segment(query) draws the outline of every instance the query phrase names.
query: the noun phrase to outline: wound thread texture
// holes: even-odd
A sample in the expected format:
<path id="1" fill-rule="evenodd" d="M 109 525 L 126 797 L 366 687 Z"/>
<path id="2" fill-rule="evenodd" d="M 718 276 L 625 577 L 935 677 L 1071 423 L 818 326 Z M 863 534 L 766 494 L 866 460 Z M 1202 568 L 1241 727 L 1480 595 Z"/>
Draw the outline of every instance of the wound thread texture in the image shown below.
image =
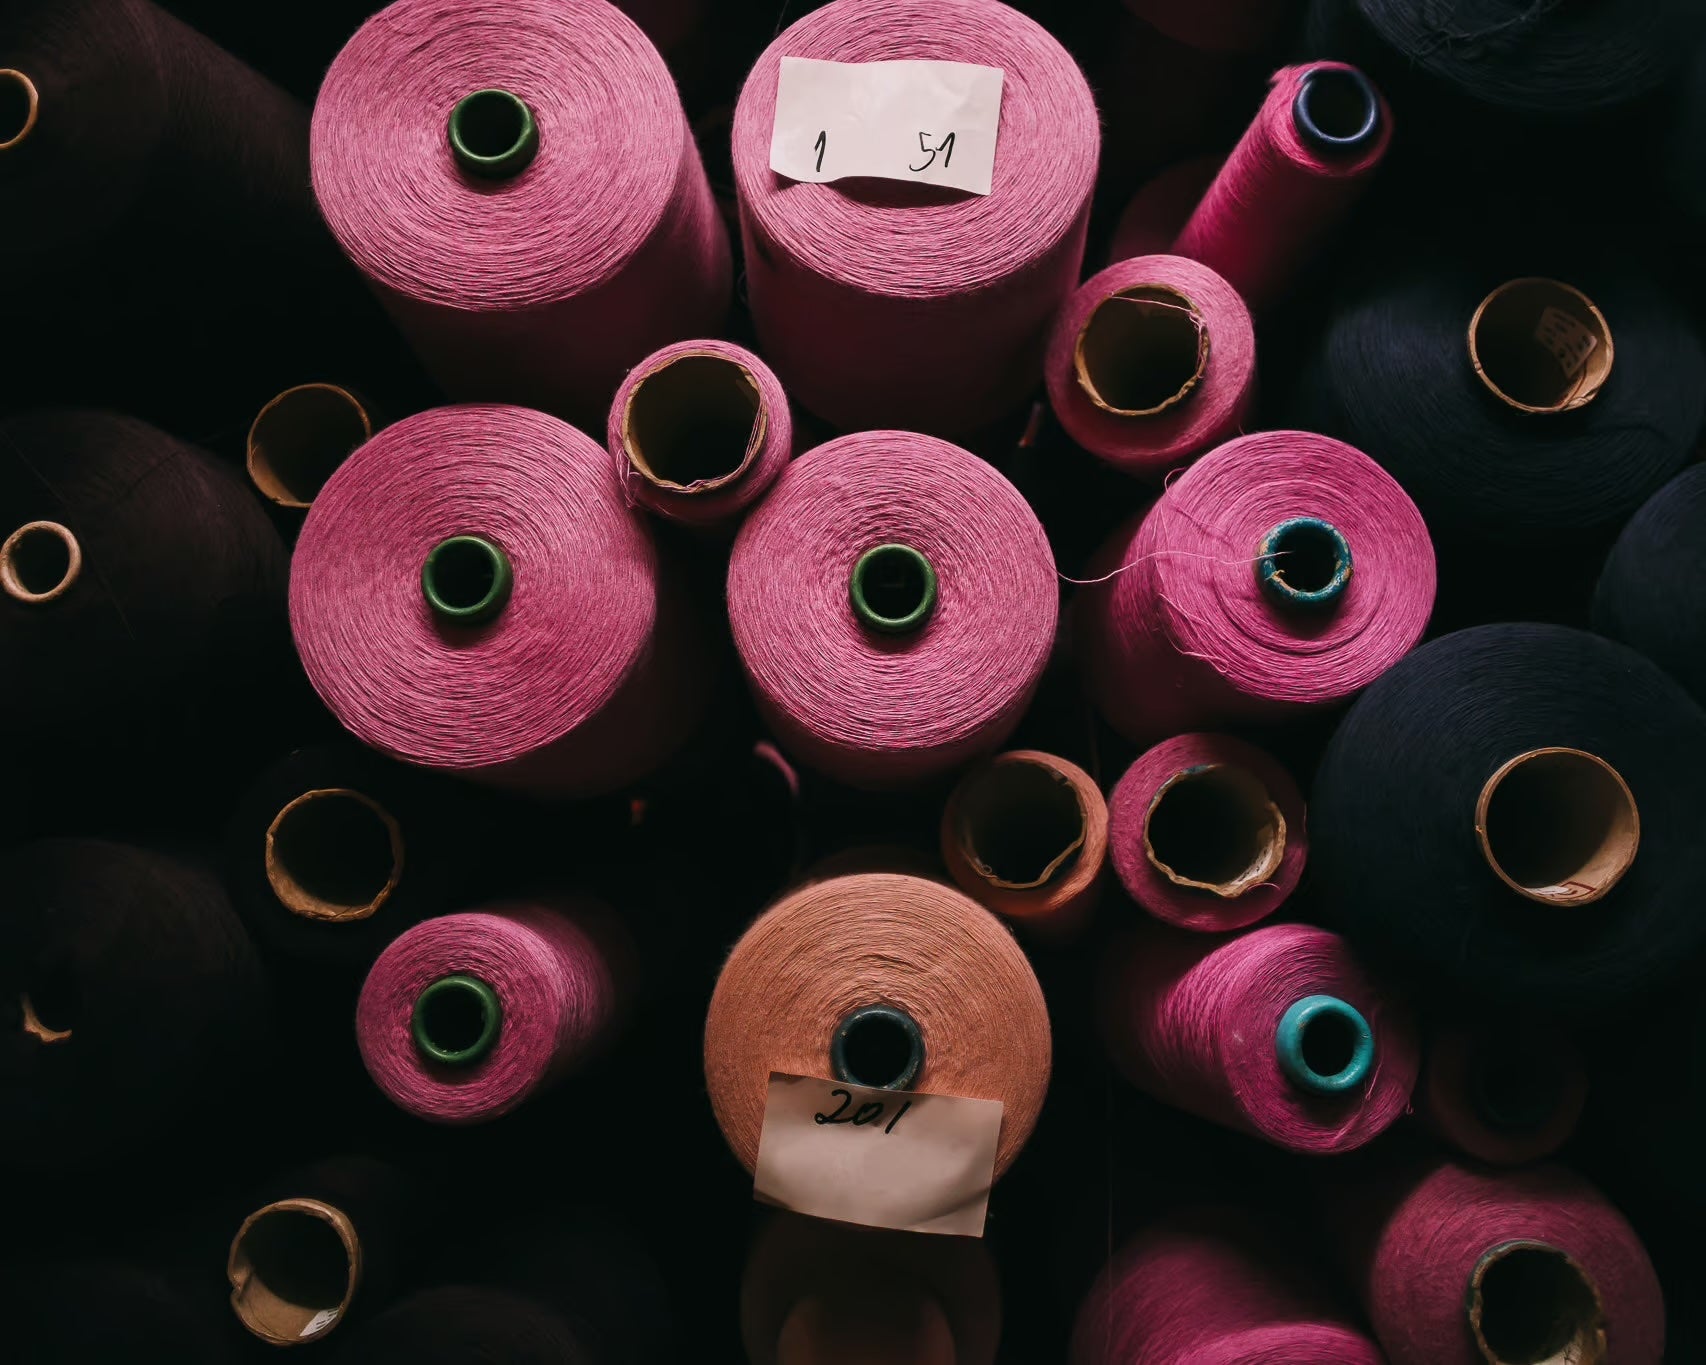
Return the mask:
<path id="1" fill-rule="evenodd" d="M 733 128 L 734 160 L 752 315 L 761 344 L 791 395 L 807 409 L 844 430 L 892 426 L 954 436 L 985 425 L 1021 404 L 1037 384 L 1049 319 L 1079 280 L 1099 145 L 1096 110 L 1088 85 L 1069 54 L 1036 22 L 993 0 L 835 0 L 792 24 L 759 58 L 742 90 Z M 992 193 L 986 196 L 882 180 L 813 184 L 788 181 L 768 168 L 778 75 L 783 55 L 844 62 L 935 59 L 999 67 L 1004 74 Z"/>
<path id="2" fill-rule="evenodd" d="M 1470 1027 L 1458 1025 L 1440 1029 L 1429 1039 L 1416 1108 L 1428 1127 L 1451 1147 L 1491 1166 L 1525 1165 L 1548 1157 L 1570 1139 L 1581 1117 L 1588 1093 L 1588 1077 L 1581 1062 L 1564 1038 L 1513 1019 L 1491 1019 Z"/>
<path id="3" fill-rule="evenodd" d="M 1035 514 L 1006 479 L 972 454 L 933 437 L 887 431 L 856 434 L 829 442 L 792 462 L 740 531 L 729 566 L 728 597 L 733 637 L 755 694 L 779 742 L 794 756 L 840 780 L 868 786 L 894 785 L 937 775 L 999 746 L 1019 721 L 1041 676 L 1056 634 L 1058 591 L 1051 549 Z M 863 554 L 886 543 L 906 545 L 927 559 L 938 582 L 934 609 L 917 629 L 889 635 L 863 624 L 850 603 L 850 576 Z"/>
<path id="4" fill-rule="evenodd" d="M 1133 194 L 1116 223 L 1108 254 L 1110 264 L 1134 257 L 1165 254 L 1218 174 L 1224 158 L 1212 154 L 1176 163 L 1154 176 Z"/>

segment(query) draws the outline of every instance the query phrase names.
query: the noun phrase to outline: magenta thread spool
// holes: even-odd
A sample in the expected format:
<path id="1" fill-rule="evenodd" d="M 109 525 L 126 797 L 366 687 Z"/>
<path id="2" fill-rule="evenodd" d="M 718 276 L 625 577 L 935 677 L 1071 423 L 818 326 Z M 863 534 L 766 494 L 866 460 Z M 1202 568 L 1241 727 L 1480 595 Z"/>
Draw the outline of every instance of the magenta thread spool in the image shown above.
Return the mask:
<path id="1" fill-rule="evenodd" d="M 1126 893 L 1153 917 L 1181 928 L 1215 933 L 1244 928 L 1270 915 L 1290 898 L 1304 870 L 1308 846 L 1303 798 L 1290 774 L 1267 753 L 1227 735 L 1191 733 L 1165 740 L 1140 756 L 1114 786 L 1109 802 L 1111 862 Z"/>
<path id="2" fill-rule="evenodd" d="M 1169 486 L 1149 510 L 1119 529 L 1098 554 L 1074 609 L 1088 690 L 1112 726 L 1139 742 L 1237 720 L 1268 719 L 1345 701 L 1417 644 L 1432 610 L 1435 582 L 1433 549 L 1422 517 L 1397 483 L 1367 456 L 1340 441 L 1306 432 L 1276 431 L 1237 438 L 1203 457 Z"/>
<path id="3" fill-rule="evenodd" d="M 1129 474 L 1155 480 L 1240 431 L 1255 398 L 1256 354 L 1254 327 L 1243 301 L 1226 281 L 1198 262 L 1165 255 L 1122 260 L 1093 276 L 1069 298 L 1054 321 L 1044 370 L 1051 406 L 1069 436 L 1086 450 Z"/>
<path id="4" fill-rule="evenodd" d="M 1491 1166 L 1522 1166 L 1548 1157 L 1573 1136 L 1588 1095 L 1588 1075 L 1579 1057 L 1563 1038 L 1512 1019 L 1489 1019 L 1474 1027 L 1457 1026 L 1440 1029 L 1428 1042 L 1421 1081 L 1416 1092 L 1417 1110 L 1429 1129 L 1453 1148 Z"/>
<path id="5" fill-rule="evenodd" d="M 561 899 L 537 902 L 509 902 L 426 921 L 400 936 L 376 961 L 362 988 L 355 1027 L 362 1058 L 377 1087 L 398 1107 L 417 1117 L 446 1124 L 478 1123 L 500 1117 L 590 1059 L 611 1039 L 622 1021 L 633 972 L 632 950 L 610 913 L 591 901 Z"/>
<path id="6" fill-rule="evenodd" d="M 897 785 L 945 772 L 1000 745 L 1019 721 L 1041 676 L 1056 634 L 1058 590 L 1051 550 L 1039 522 L 1017 490 L 989 465 L 946 441 L 905 432 L 878 431 L 841 437 L 793 461 L 740 531 L 729 566 L 728 601 L 734 639 L 759 705 L 783 749 L 833 777 L 863 786 Z"/>
<path id="7" fill-rule="evenodd" d="M 1175 1213 L 1145 1230 L 1118 1252 L 1080 1308 L 1072 1338 L 1070 1365 L 1325 1365 L 1386 1365 L 1377 1346 L 1298 1261 L 1297 1248 L 1241 1209 L 1205 1208 Z"/>
<path id="8" fill-rule="evenodd" d="M 792 424 L 786 396 L 771 369 L 749 350 L 717 339 L 678 342 L 647 357 L 632 370 L 617 391 L 608 416 L 607 441 L 627 497 L 658 515 L 696 528 L 731 525 L 768 490 L 793 454 Z"/>
<path id="9" fill-rule="evenodd" d="M 303 666 L 327 707 L 360 741 L 403 761 L 486 783 L 546 795 L 594 794 L 634 781 L 665 761 L 697 724 L 707 695 L 700 634 L 637 512 L 626 505 L 605 448 L 555 418 L 521 408 L 467 404 L 405 418 L 368 442 L 327 481 L 304 523 L 292 564 L 291 620 Z"/>
<path id="10" fill-rule="evenodd" d="M 1219 172 L 1224 159 L 1217 155 L 1207 155 L 1174 164 L 1157 174 L 1134 193 L 1117 220 L 1108 254 L 1110 264 L 1134 257 L 1165 254 Z"/>
<path id="11" fill-rule="evenodd" d="M 332 63 L 315 105 L 312 142 L 314 186 L 325 220 L 441 385 L 455 397 L 528 403 L 590 424 L 601 421 L 622 375 L 647 354 L 675 340 L 718 332 L 732 290 L 728 246 L 674 82 L 658 53 L 631 19 L 598 0 L 401 0 L 369 19 Z"/>
<path id="12" fill-rule="evenodd" d="M 1343 63 L 1319 62 L 1278 71 L 1264 104 L 1173 243 L 1172 253 L 1201 261 L 1223 275 L 1256 312 L 1277 300 L 1351 207 L 1385 155 L 1391 136 L 1391 114 L 1380 94 L 1364 74 Z"/>
<path id="13" fill-rule="evenodd" d="M 759 58 L 743 88 L 733 127 L 734 160 L 751 309 L 763 353 L 772 361 L 790 395 L 809 411 L 842 429 L 901 428 L 956 436 L 993 422 L 1025 401 L 1038 380 L 1049 319 L 1078 282 L 1099 147 L 1097 115 L 1089 87 L 1068 53 L 1035 21 L 990 0 L 835 0 L 792 24 Z M 811 184 L 784 179 L 768 168 L 778 77 L 783 55 L 848 63 L 902 60 L 954 61 L 1000 68 L 1005 73 L 991 195 L 880 180 Z"/>
<path id="14" fill-rule="evenodd" d="M 1298 924 L 1257 928 L 1233 938 L 1209 938 L 1155 925 L 1130 934 L 1105 958 L 1099 998 L 1103 1037 L 1117 1068 L 1134 1084 L 1167 1104 L 1291 1150 L 1319 1154 L 1349 1151 L 1377 1137 L 1407 1109 L 1420 1060 L 1409 1009 L 1364 972 L 1343 940 L 1328 931 Z"/>

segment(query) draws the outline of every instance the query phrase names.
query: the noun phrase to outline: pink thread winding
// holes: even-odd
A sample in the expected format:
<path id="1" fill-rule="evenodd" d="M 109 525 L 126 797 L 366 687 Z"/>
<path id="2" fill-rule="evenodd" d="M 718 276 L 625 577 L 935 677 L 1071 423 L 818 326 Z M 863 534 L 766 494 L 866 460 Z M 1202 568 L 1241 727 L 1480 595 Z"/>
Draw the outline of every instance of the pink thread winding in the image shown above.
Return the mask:
<path id="1" fill-rule="evenodd" d="M 308 514 L 292 560 L 290 610 L 297 651 L 322 701 L 357 739 L 398 759 L 465 778 L 546 795 L 586 794 L 614 789 L 655 769 L 687 738 L 702 714 L 707 690 L 700 626 L 669 578 L 643 520 L 625 504 L 606 449 L 557 419 L 522 408 L 470 404 L 427 411 L 395 424 L 356 451 L 325 485 Z M 500 546 L 513 568 L 513 589 L 495 617 L 475 625 L 441 623 L 422 592 L 426 557 L 443 539 L 473 534 Z"/>
<path id="2" fill-rule="evenodd" d="M 1095 580 L 1073 607 L 1089 693 L 1112 725 L 1138 742 L 1239 720 L 1259 720 L 1344 701 L 1371 682 L 1418 643 L 1432 611 L 1435 587 L 1434 554 L 1423 518 L 1395 480 L 1364 454 L 1335 439 L 1304 432 L 1278 430 L 1235 439 L 1205 456 L 1174 481 L 1148 511 L 1123 526 L 1101 550 L 1086 578 Z"/>
<path id="3" fill-rule="evenodd" d="M 1068 435 L 1086 450 L 1127 473 L 1154 480 L 1238 432 L 1254 403 L 1256 380 L 1255 333 L 1248 310 L 1231 286 L 1206 266 L 1179 257 L 1161 255 L 1122 260 L 1093 276 L 1070 297 L 1054 321 L 1044 369 L 1051 406 Z"/>
<path id="4" fill-rule="evenodd" d="M 366 22 L 331 65 L 316 102 L 312 128 L 313 186 L 328 225 L 442 386 L 455 397 L 520 402 L 557 411 L 587 426 L 601 420 L 622 374 L 652 351 L 679 338 L 716 334 L 728 305 L 732 285 L 728 244 L 673 80 L 661 57 L 635 23 L 603 0 L 399 0 Z M 537 154 L 512 178 L 483 179 L 462 169 L 448 144 L 447 119 L 458 102 L 475 91 L 507 89 L 531 108 L 538 130 Z"/>
<path id="5" fill-rule="evenodd" d="M 1262 48 L 1291 16 L 1295 7 L 1286 0 L 1124 0 L 1125 8 L 1179 42 L 1207 52 L 1246 53 Z"/>
<path id="6" fill-rule="evenodd" d="M 1340 62 L 1319 62 L 1278 71 L 1263 105 L 1173 243 L 1172 253 L 1203 261 L 1227 279 L 1256 312 L 1278 299 L 1362 192 L 1391 142 L 1391 113 L 1384 100 L 1360 72 Z M 1299 109 L 1331 140 L 1323 143 L 1307 134 Z"/>
<path id="7" fill-rule="evenodd" d="M 1099 145 L 1097 114 L 1088 84 L 1066 51 L 1036 22 L 993 0 L 835 0 L 794 23 L 762 54 L 744 86 L 735 115 L 733 147 L 750 302 L 758 337 L 792 397 L 841 429 L 896 427 L 955 436 L 989 423 L 1023 403 L 1037 384 L 1049 319 L 1079 279 Z M 914 59 L 975 63 L 1003 69 L 1004 82 L 992 192 L 989 196 L 874 179 L 812 184 L 789 181 L 768 169 L 778 75 L 783 55 L 847 62 Z"/>
<path id="8" fill-rule="evenodd" d="M 699 528 L 731 523 L 767 491 L 793 454 L 793 429 L 786 395 L 771 369 L 750 350 L 719 340 L 692 340 L 663 348 L 639 363 L 618 388 L 607 422 L 607 440 L 627 497 L 665 518 Z"/>
<path id="9" fill-rule="evenodd" d="M 1225 158 L 1211 154 L 1172 165 L 1144 184 L 1128 202 L 1115 227 L 1108 254 L 1110 264 L 1134 257 L 1166 254 L 1218 173 Z"/>
<path id="10" fill-rule="evenodd" d="M 1241 929 L 1268 917 L 1290 897 L 1303 873 L 1308 847 L 1303 799 L 1289 773 L 1268 754 L 1238 739 L 1219 734 L 1193 733 L 1170 738 L 1141 755 L 1118 781 L 1109 799 L 1110 857 L 1126 893 L 1154 918 L 1188 930 L 1219 932 Z"/>
<path id="11" fill-rule="evenodd" d="M 376 1086 L 398 1107 L 419 1118 L 452 1125 L 485 1122 L 509 1112 L 595 1055 L 620 1027 L 632 972 L 631 951 L 610 914 L 594 902 L 569 899 L 538 903 L 504 903 L 422 922 L 393 942 L 372 966 L 357 1002 L 356 1035 L 363 1061 Z M 417 1003 L 428 988 L 447 977 L 471 978 L 490 987 L 501 1013 L 489 1051 L 464 1063 L 444 1065 L 423 1053 L 415 1038 Z M 457 1044 L 476 1034 L 485 1020 L 476 1016 L 427 1023 L 428 1037 Z M 473 995 L 466 993 L 443 1008 L 471 1012 Z"/>
<path id="12" fill-rule="evenodd" d="M 1550 1030 L 1527 1031 L 1521 1023 L 1505 1021 L 1475 1029 L 1457 1027 L 1441 1030 L 1429 1040 L 1415 1107 L 1427 1126 L 1453 1148 L 1494 1166 L 1522 1165 L 1541 1160 L 1561 1147 L 1574 1133 L 1586 1103 L 1588 1084 L 1587 1071 L 1572 1048 Z"/>
<path id="13" fill-rule="evenodd" d="M 1350 1321 L 1298 1262 L 1297 1249 L 1240 1210 L 1214 1208 L 1178 1213 L 1147 1229 L 1122 1249 L 1102 1274 L 1077 1316 L 1070 1358 L 1075 1365 L 1386 1365 L 1377 1345 Z"/>
<path id="14" fill-rule="evenodd" d="M 1341 938 L 1323 929 L 1299 925 L 1264 926 L 1230 939 L 1208 938 L 1157 925 L 1145 927 L 1122 940 L 1105 958 L 1099 1000 L 1103 1037 L 1116 1067 L 1134 1084 L 1163 1102 L 1294 1151 L 1322 1154 L 1353 1150 L 1376 1137 L 1405 1111 L 1416 1079 L 1419 1057 L 1410 1011 L 1362 970 Z M 1329 998 L 1360 1016 L 1372 1038 L 1372 1051 L 1356 1055 L 1352 1015 L 1337 1007 L 1303 1016 L 1290 1013 L 1300 1001 Z M 1281 1064 L 1281 1043 L 1295 1040 L 1321 1080 L 1301 1081 Z"/>
<path id="15" fill-rule="evenodd" d="M 880 431 L 840 437 L 793 461 L 741 529 L 729 566 L 728 601 L 735 642 L 761 708 L 783 749 L 835 778 L 865 786 L 895 785 L 939 774 L 999 746 L 1021 718 L 1050 654 L 1057 621 L 1058 589 L 1051 548 L 1032 510 L 1014 487 L 987 463 L 944 441 L 911 433 Z M 852 600 L 852 576 L 869 551 L 897 545 L 921 555 L 935 575 L 935 606 L 914 627 L 887 632 L 862 620 Z M 899 612 L 917 599 L 904 555 L 897 556 Z"/>

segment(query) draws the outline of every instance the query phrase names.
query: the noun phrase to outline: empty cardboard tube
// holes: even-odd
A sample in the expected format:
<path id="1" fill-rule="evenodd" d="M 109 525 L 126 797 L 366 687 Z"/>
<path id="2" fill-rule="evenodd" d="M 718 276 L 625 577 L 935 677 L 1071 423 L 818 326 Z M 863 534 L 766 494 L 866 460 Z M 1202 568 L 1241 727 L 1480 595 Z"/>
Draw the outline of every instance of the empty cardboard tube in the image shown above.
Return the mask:
<path id="1" fill-rule="evenodd" d="M 47 1024 L 39 1017 L 29 994 L 25 993 L 20 996 L 20 1005 L 23 1030 L 45 1044 L 53 1044 L 63 1042 L 71 1038 L 74 1030 L 67 1028 L 62 1030 L 53 1028 Z"/>
<path id="2" fill-rule="evenodd" d="M 0 69 L 0 153 L 15 148 L 26 140 L 38 124 L 40 104 L 39 91 L 30 77 L 23 72 L 12 68 Z"/>
<path id="3" fill-rule="evenodd" d="M 349 1310 L 361 1281 L 363 1252 L 353 1221 L 341 1210 L 320 1200 L 291 1198 L 268 1204 L 246 1217 L 231 1244 L 227 1268 L 233 1310 L 250 1333 L 272 1345 L 291 1346 L 318 1340 L 333 1330 Z"/>
<path id="4" fill-rule="evenodd" d="M 1151 864 L 1176 885 L 1205 891 L 1232 900 L 1273 877 L 1284 856 L 1287 834 L 1285 817 L 1263 783 L 1251 772 L 1231 764 L 1209 764 L 1184 769 L 1172 775 L 1154 794 L 1144 820 L 1144 850 Z"/>
<path id="5" fill-rule="evenodd" d="M 309 383 L 288 388 L 275 396 L 261 409 L 251 425 L 247 438 L 246 465 L 250 478 L 263 495 L 279 507 L 307 509 L 328 479 L 352 452 L 372 437 L 376 426 L 368 406 L 350 390 L 331 383 Z"/>
<path id="6" fill-rule="evenodd" d="M 388 901 L 402 877 L 406 852 L 402 832 L 394 817 L 374 799 L 350 788 L 328 788 L 306 791 L 282 807 L 266 831 L 263 857 L 267 879 L 277 899 L 295 915 L 322 922 L 343 923 L 368 919 Z"/>
<path id="7" fill-rule="evenodd" d="M 45 520 L 28 522 L 14 530 L 0 546 L 0 591 L 21 603 L 46 604 L 63 597 L 79 579 L 83 562 L 81 547 L 74 533 L 62 524 Z"/>
<path id="8" fill-rule="evenodd" d="M 867 1274 L 838 1285 L 831 1291 L 811 1294 L 796 1301 L 783 1322 L 777 1344 L 777 1365 L 863 1365 L 878 1360 L 890 1365 L 956 1365 L 957 1358 L 953 1331 L 942 1304 L 915 1285 Z"/>
<path id="9" fill-rule="evenodd" d="M 643 376 L 629 393 L 621 424 L 622 447 L 630 464 L 639 475 L 658 488 L 679 493 L 707 493 L 740 479 L 758 457 L 767 432 L 768 416 L 756 378 L 743 364 L 721 355 L 695 352 L 679 355 Z"/>
<path id="10" fill-rule="evenodd" d="M 1468 353 L 1476 374 L 1491 393 L 1515 410 L 1535 414 L 1558 413 L 1580 408 L 1595 399 L 1609 377 L 1614 363 L 1614 343 L 1607 319 L 1586 295 L 1572 286 L 1544 277 L 1525 277 L 1504 282 L 1481 300 L 1468 326 Z"/>
<path id="11" fill-rule="evenodd" d="M 1470 1332 L 1487 1365 L 1604 1365 L 1608 1358 L 1604 1312 L 1597 1288 L 1580 1263 L 1558 1248 L 1539 1241 L 1515 1240 L 1491 1248 L 1480 1258 L 1471 1274 L 1466 1294 L 1466 1311 Z"/>
<path id="12" fill-rule="evenodd" d="M 1074 364 L 1078 384 L 1097 408 L 1119 417 L 1140 418 L 1156 415 L 1185 400 L 1201 379 L 1207 367 L 1210 341 L 1204 320 L 1192 301 L 1171 287 L 1156 285 L 1135 285 L 1110 295 L 1097 305 L 1075 339 Z"/>
<path id="13" fill-rule="evenodd" d="M 1611 891 L 1633 863 L 1639 847 L 1640 821 L 1634 796 L 1620 774 L 1606 760 L 1581 750 L 1555 747 L 1530 750 L 1511 758 L 1490 776 L 1480 792 L 1474 815 L 1475 834 L 1484 859 L 1498 878 L 1519 895 L 1542 904 L 1577 905 L 1597 901 Z"/>

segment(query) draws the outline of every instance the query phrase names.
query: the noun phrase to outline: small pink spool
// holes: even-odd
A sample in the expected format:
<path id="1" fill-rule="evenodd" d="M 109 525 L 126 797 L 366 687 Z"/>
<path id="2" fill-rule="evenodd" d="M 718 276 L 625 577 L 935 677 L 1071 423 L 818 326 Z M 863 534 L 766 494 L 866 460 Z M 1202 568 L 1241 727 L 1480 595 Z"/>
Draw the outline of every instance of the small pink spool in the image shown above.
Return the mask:
<path id="1" fill-rule="evenodd" d="M 1282 431 L 1245 436 L 1222 445 L 1187 469 L 1148 510 L 1116 532 L 1098 555 L 1087 577 L 1105 579 L 1082 591 L 1073 609 L 1089 692 L 1112 726 L 1139 742 L 1241 720 L 1262 720 L 1343 701 L 1371 682 L 1418 643 L 1431 613 L 1435 588 L 1434 552 L 1422 517 L 1400 486 L 1370 458 L 1340 441 L 1306 432 Z"/>
<path id="2" fill-rule="evenodd" d="M 652 354 L 633 369 L 617 391 L 607 422 L 607 440 L 627 497 L 663 517 L 694 527 L 713 527 L 734 521 L 770 487 L 792 455 L 793 433 L 786 395 L 772 371 L 751 351 L 717 339 L 680 342 Z"/>
<path id="3" fill-rule="evenodd" d="M 1291 15 L 1294 7 L 1286 0 L 1124 0 L 1125 8 L 1177 41 L 1202 51 L 1234 54 L 1253 52 L 1264 47 Z"/>
<path id="4" fill-rule="evenodd" d="M 1340 62 L 1318 62 L 1277 72 L 1266 101 L 1173 243 L 1172 253 L 1203 261 L 1227 279 L 1256 312 L 1278 299 L 1353 204 L 1387 151 L 1391 136 L 1391 113 L 1381 95 L 1361 72 Z"/>
<path id="5" fill-rule="evenodd" d="M 1230 736 L 1193 732 L 1164 741 L 1139 757 L 1116 784 L 1110 798 L 1110 852 L 1115 871 L 1129 896 L 1153 917 L 1178 927 L 1206 933 L 1242 929 L 1274 913 L 1294 892 L 1308 856 L 1304 801 L 1289 773 L 1265 752 Z"/>
<path id="6" fill-rule="evenodd" d="M 593 902 L 569 899 L 535 903 L 511 902 L 422 922 L 393 942 L 371 967 L 357 1005 L 356 1034 L 363 1061 L 378 1088 L 398 1107 L 419 1118 L 450 1124 L 483 1123 L 509 1112 L 595 1054 L 618 1029 L 632 969 L 631 951 L 609 913 Z"/>
<path id="7" fill-rule="evenodd" d="M 1015 488 L 988 464 L 948 442 L 906 432 L 876 431 L 838 438 L 794 460 L 741 529 L 729 564 L 728 601 L 734 640 L 760 706 L 783 749 L 835 778 L 863 786 L 897 785 L 937 775 L 998 747 L 1019 721 L 1046 665 L 1056 630 L 1058 587 L 1052 552 L 1036 516 Z"/>
<path id="8" fill-rule="evenodd" d="M 1231 939 L 1207 938 L 1160 926 L 1144 927 L 1113 947 L 1105 959 L 1099 1000 L 1103 1037 L 1117 1068 L 1139 1088 L 1170 1105 L 1293 1151 L 1322 1154 L 1350 1151 L 1377 1137 L 1407 1109 L 1420 1059 L 1409 1008 L 1386 994 L 1357 964 L 1343 940 L 1326 930 L 1297 924 L 1260 927 Z"/>
<path id="9" fill-rule="evenodd" d="M 1090 88 L 1067 52 L 1036 22 L 993 0 L 835 0 L 795 22 L 760 56 L 741 93 L 732 134 L 751 311 L 761 345 L 795 400 L 843 430 L 894 427 L 955 436 L 991 423 L 1027 400 L 1039 376 L 1048 321 L 1078 281 L 1097 163 L 1100 130 Z M 913 59 L 972 63 L 1001 68 L 1004 79 L 992 191 L 988 196 L 877 179 L 814 184 L 786 180 L 768 168 L 778 76 L 783 55 L 849 63 Z"/>
<path id="10" fill-rule="evenodd" d="M 1079 1312 L 1072 1339 L 1070 1365 L 1347 1365 L 1386 1365 L 1377 1345 L 1332 1304 L 1328 1294 L 1298 1264 L 1296 1250 L 1238 1209 L 1202 1209 L 1176 1214 L 1145 1230 L 1123 1248 L 1105 1270 Z"/>
<path id="11" fill-rule="evenodd" d="M 718 332 L 732 292 L 728 245 L 673 79 L 654 47 L 634 22 L 604 0 L 399 0 L 365 22 L 331 65 L 316 101 L 312 129 L 313 187 L 328 225 L 439 382 L 452 396 L 524 403 L 560 412 L 587 426 L 601 420 L 624 372 L 662 344 Z"/>
<path id="12" fill-rule="evenodd" d="M 1217 175 L 1225 158 L 1215 154 L 1180 162 L 1164 170 L 1142 186 L 1128 202 L 1115 227 L 1107 259 L 1112 263 L 1139 256 L 1165 254 Z"/>
<path id="13" fill-rule="evenodd" d="M 655 769 L 689 736 L 703 711 L 707 689 L 700 627 L 671 582 L 644 523 L 623 499 L 607 450 L 561 421 L 523 408 L 470 405 L 430 410 L 389 427 L 355 452 L 324 485 L 307 516 L 292 559 L 290 612 L 297 649 L 310 680 L 332 713 L 362 742 L 403 761 L 486 783 L 547 795 L 591 794 L 615 789 Z"/>
<path id="14" fill-rule="evenodd" d="M 1588 1086 L 1587 1072 L 1572 1048 L 1549 1031 L 1534 1032 L 1511 1020 L 1472 1029 L 1459 1027 L 1442 1030 L 1429 1040 L 1416 1107 L 1427 1126 L 1453 1148 L 1494 1166 L 1523 1165 L 1544 1159 L 1563 1145 L 1575 1131 L 1586 1102 Z"/>
<path id="15" fill-rule="evenodd" d="M 1155 480 L 1239 431 L 1255 401 L 1256 338 L 1249 312 L 1233 288 L 1206 266 L 1179 257 L 1160 255 L 1121 260 L 1098 273 L 1076 291 L 1056 316 L 1044 371 L 1051 405 L 1067 434 L 1088 451 L 1130 475 Z"/>

